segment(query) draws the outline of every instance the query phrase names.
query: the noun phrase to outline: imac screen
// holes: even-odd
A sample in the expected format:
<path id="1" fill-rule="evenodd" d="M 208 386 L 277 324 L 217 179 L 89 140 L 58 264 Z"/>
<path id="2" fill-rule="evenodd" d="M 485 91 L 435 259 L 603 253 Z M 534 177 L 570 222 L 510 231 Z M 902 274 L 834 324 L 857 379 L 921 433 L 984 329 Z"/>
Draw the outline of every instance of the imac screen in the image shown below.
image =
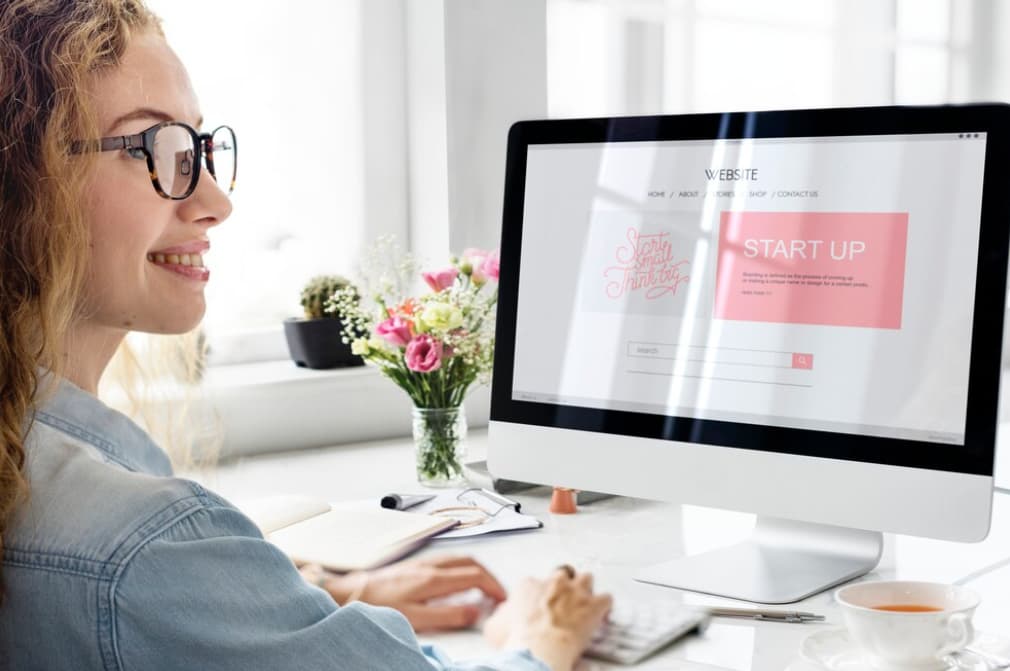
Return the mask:
<path id="1" fill-rule="evenodd" d="M 626 418 L 653 416 L 664 423 L 704 420 L 710 425 L 771 427 L 904 441 L 905 452 L 916 445 L 961 446 L 965 443 L 987 133 L 966 130 L 962 132 L 727 139 L 530 143 L 526 149 L 510 401 L 616 414 Z"/>

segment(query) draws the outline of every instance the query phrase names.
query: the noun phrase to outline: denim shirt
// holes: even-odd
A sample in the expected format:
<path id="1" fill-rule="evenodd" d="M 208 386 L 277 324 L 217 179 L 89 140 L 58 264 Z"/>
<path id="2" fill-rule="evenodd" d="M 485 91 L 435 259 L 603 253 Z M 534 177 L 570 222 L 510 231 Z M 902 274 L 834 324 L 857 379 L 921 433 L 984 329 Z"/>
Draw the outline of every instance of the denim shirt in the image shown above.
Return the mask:
<path id="1" fill-rule="evenodd" d="M 39 409 L 27 439 L 27 473 L 31 489 L 29 499 L 20 506 L 4 538 L 3 573 L 6 595 L 0 610 L 0 669 L 34 670 L 85 669 L 156 671 L 199 669 L 258 671 L 337 669 L 353 671 L 511 670 L 548 671 L 526 651 L 505 652 L 479 662 L 454 663 L 438 650 L 420 645 L 405 618 L 394 610 L 356 603 L 340 608 L 324 590 L 306 583 L 286 556 L 265 540 L 250 520 L 225 500 L 193 482 L 173 477 L 169 459 L 139 426 L 79 388 L 62 381 L 57 392 Z"/>

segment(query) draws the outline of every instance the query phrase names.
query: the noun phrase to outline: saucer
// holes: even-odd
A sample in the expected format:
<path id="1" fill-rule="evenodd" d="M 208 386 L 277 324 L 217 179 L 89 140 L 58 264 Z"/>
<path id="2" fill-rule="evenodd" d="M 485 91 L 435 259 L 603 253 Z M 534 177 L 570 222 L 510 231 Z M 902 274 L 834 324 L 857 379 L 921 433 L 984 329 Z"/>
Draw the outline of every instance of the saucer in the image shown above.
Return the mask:
<path id="1" fill-rule="evenodd" d="M 859 650 L 844 627 L 817 632 L 807 637 L 800 646 L 800 654 L 803 659 L 822 669 L 829 671 L 875 671 L 863 652 Z M 993 634 L 978 631 L 971 647 L 981 652 L 1003 657 L 1010 655 L 1010 639 Z M 953 663 L 940 671 L 960 671 L 966 668 L 973 668 L 959 663 Z M 978 657 L 966 652 L 962 654 L 967 657 Z"/>

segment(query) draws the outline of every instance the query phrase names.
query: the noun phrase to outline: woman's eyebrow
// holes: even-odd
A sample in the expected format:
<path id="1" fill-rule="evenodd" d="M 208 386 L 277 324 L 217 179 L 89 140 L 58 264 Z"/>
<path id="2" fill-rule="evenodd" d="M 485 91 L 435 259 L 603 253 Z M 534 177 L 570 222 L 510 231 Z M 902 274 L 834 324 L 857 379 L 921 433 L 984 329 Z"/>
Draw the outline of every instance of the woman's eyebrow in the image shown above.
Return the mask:
<path id="1" fill-rule="evenodd" d="M 175 117 L 159 109 L 147 107 L 140 107 L 118 117 L 109 128 L 109 133 L 123 123 L 139 119 L 154 119 L 160 121 L 174 121 Z M 203 119 L 201 118 L 197 123 L 197 129 L 202 125 Z"/>
<path id="2" fill-rule="evenodd" d="M 169 121 L 173 118 L 165 112 L 152 108 L 142 107 L 133 110 L 116 118 L 109 128 L 109 133 L 123 123 L 139 119 L 155 119 L 161 121 Z"/>

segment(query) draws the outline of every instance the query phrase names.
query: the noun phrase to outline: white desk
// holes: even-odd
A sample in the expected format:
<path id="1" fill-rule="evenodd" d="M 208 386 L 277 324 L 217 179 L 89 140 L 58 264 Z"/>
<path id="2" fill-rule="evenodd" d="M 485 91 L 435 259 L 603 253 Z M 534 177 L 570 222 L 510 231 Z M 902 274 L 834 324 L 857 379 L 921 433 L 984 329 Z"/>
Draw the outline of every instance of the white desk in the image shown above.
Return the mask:
<path id="1" fill-rule="evenodd" d="M 596 573 L 598 587 L 620 598 L 643 600 L 672 599 L 694 604 L 737 603 L 635 582 L 630 578 L 641 565 L 710 549 L 743 538 L 752 526 L 754 516 L 619 497 L 595 503 L 570 516 L 550 516 L 545 495 L 519 495 L 524 511 L 539 517 L 546 526 L 541 530 L 467 539 L 437 541 L 423 551 L 473 554 L 508 586 L 526 575 L 544 575 L 562 562 Z M 219 467 L 215 472 L 195 477 L 229 499 L 297 492 L 334 501 L 377 497 L 385 493 L 419 491 L 414 478 L 412 441 L 404 439 L 248 458 Z M 978 630 L 1010 634 L 1010 496 L 997 495 L 991 536 L 981 544 L 967 545 L 888 535 L 881 564 L 869 577 L 953 581 L 1005 560 L 1007 564 L 967 584 L 984 596 L 975 620 Z M 636 668 L 657 670 L 671 667 L 671 660 L 683 659 L 746 671 L 807 671 L 811 669 L 796 656 L 801 640 L 818 629 L 842 624 L 829 592 L 799 603 L 794 608 L 827 615 L 826 625 L 808 625 L 716 619 L 703 637 L 692 638 L 671 647 Z M 426 636 L 458 658 L 477 657 L 488 651 L 478 631 Z M 486 433 L 473 431 L 469 443 L 471 455 L 482 459 L 486 444 Z M 596 662 L 584 662 L 580 669 L 612 668 Z"/>

